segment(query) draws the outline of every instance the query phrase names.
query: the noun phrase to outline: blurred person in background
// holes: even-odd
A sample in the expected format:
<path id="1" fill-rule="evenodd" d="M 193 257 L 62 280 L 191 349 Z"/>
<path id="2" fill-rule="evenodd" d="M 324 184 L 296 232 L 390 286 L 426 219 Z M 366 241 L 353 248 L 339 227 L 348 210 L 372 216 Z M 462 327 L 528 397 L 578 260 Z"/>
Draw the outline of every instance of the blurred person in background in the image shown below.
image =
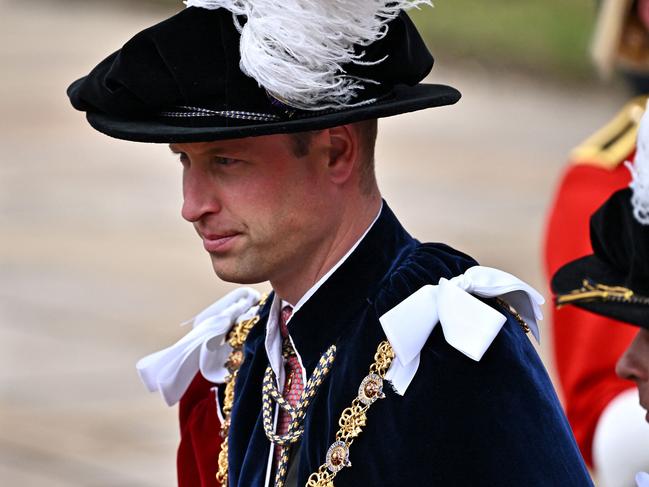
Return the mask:
<path id="1" fill-rule="evenodd" d="M 612 193 L 628 185 L 631 177 L 623 162 L 633 158 L 638 125 L 644 111 L 649 90 L 649 0 L 605 0 L 599 4 L 598 17 L 592 47 L 593 59 L 604 77 L 617 70 L 623 73 L 635 95 L 611 121 L 575 149 L 558 188 L 549 216 L 545 239 L 545 268 L 548 279 L 561 265 L 592 252 L 588 228 L 589 218 Z M 649 431 L 632 382 L 616 376 L 614 372 L 615 363 L 634 338 L 635 332 L 632 327 L 619 327 L 611 317 L 593 314 L 573 306 L 552 310 L 552 320 L 555 360 L 566 412 L 583 455 L 589 465 L 594 468 L 601 486 L 607 487 L 628 486 L 636 471 L 649 469 Z"/>
<path id="2" fill-rule="evenodd" d="M 111 136 L 131 141 L 169 143 L 183 167 L 183 217 L 194 225 L 217 275 L 226 281 L 247 284 L 269 281 L 274 291 L 266 300 L 251 288 L 238 288 L 195 317 L 192 330 L 175 345 L 141 360 L 137 368 L 150 390 L 159 390 L 168 404 L 180 402 L 181 440 L 178 461 L 180 486 L 297 486 L 324 487 L 336 486 L 593 485 L 547 374 L 526 333 L 537 335 L 542 296 L 512 275 L 484 266 L 443 244 L 421 244 L 405 231 L 380 195 L 373 168 L 376 118 L 455 103 L 461 95 L 450 86 L 422 83 L 434 61 L 404 9 L 428 2 L 402 1 L 189 0 L 184 11 L 140 33 L 68 89 L 71 101 L 95 128 Z"/>
<path id="3" fill-rule="evenodd" d="M 593 253 L 570 262 L 560 268 L 551 279 L 557 306 L 573 305 L 590 313 L 624 323 L 611 330 L 611 338 L 615 337 L 616 331 L 626 337 L 629 333 L 634 337 L 617 362 L 616 373 L 623 379 L 635 382 L 637 388 L 633 395 L 639 402 L 637 409 L 642 410 L 643 420 L 649 423 L 649 113 L 645 113 L 640 126 L 637 152 L 633 166 L 628 165 L 632 172 L 632 181 L 629 188 L 616 191 L 590 218 L 590 236 Z M 615 438 L 618 429 L 626 433 L 631 426 L 642 432 L 649 432 L 649 425 L 640 423 L 635 408 L 628 418 L 616 417 L 605 428 L 611 428 L 611 433 L 602 433 L 608 438 Z M 649 466 L 646 462 L 639 462 L 635 472 L 618 471 L 617 485 L 632 485 L 634 476 L 638 486 L 649 487 L 649 474 L 638 471 Z M 643 449 L 636 444 L 621 437 L 617 447 L 627 455 L 633 455 L 633 449 Z M 563 326 L 570 327 L 577 324 L 564 323 Z"/>

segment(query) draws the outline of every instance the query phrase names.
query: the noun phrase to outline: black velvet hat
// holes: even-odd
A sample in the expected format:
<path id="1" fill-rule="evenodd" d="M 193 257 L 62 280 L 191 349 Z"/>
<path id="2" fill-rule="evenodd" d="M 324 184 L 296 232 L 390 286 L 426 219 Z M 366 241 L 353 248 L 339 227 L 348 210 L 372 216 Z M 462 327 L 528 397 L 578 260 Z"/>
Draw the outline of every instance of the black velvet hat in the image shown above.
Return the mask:
<path id="1" fill-rule="evenodd" d="M 352 46 L 354 60 L 339 67 L 337 75 L 340 79 L 354 84 L 345 103 L 308 106 L 297 103 L 266 88 L 256 79 L 244 73 L 240 44 L 248 18 L 222 8 L 212 9 L 189 7 L 170 18 L 141 32 L 103 61 L 86 76 L 74 82 L 68 89 L 68 95 L 75 109 L 86 112 L 89 123 L 100 132 L 121 139 L 144 142 L 195 142 L 314 130 L 438 106 L 453 104 L 460 98 L 460 92 L 449 86 L 419 83 L 432 69 L 433 59 L 412 22 L 404 12 L 392 16 L 374 42 Z M 308 65 L 308 57 L 301 64 Z"/>
<path id="2" fill-rule="evenodd" d="M 635 215 L 632 203 L 632 190 L 628 188 L 614 193 L 607 201 L 591 218 L 590 224 L 591 242 L 594 253 L 571 262 L 560 268 L 553 277 L 551 285 L 556 297 L 557 306 L 571 304 L 605 316 L 649 329 L 649 226 L 639 222 Z"/>

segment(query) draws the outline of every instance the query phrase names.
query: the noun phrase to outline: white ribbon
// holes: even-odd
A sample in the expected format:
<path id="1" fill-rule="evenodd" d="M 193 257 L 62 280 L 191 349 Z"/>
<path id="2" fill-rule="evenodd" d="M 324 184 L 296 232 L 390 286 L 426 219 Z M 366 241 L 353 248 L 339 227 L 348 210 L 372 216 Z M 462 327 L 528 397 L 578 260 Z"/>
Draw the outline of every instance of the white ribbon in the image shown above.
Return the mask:
<path id="1" fill-rule="evenodd" d="M 136 367 L 141 379 L 150 392 L 159 391 L 169 407 L 178 402 L 199 370 L 206 379 L 215 383 L 223 383 L 228 372 L 225 366 L 231 347 L 225 342 L 226 335 L 235 322 L 239 322 L 252 317 L 258 312 L 258 306 L 252 306 L 260 300 L 260 293 L 251 288 L 239 288 L 225 296 L 197 315 L 193 320 L 193 329 L 176 343 L 170 347 L 147 356 L 138 361 Z"/>
<path id="2" fill-rule="evenodd" d="M 499 297 L 515 308 L 529 327 L 536 340 L 540 341 L 538 323 L 542 318 L 541 306 L 545 299 L 532 287 L 510 274 L 490 267 L 473 266 L 464 273 L 449 280 L 442 277 L 437 285 L 428 285 L 421 288 L 392 309 L 380 317 L 380 321 L 396 357 L 386 375 L 386 379 L 390 380 L 398 393 L 403 396 L 418 368 L 421 350 L 437 323 L 441 324 L 444 337 L 449 344 L 473 360 L 479 361 L 493 341 L 506 321 L 504 315 L 475 297 L 490 298 Z"/>

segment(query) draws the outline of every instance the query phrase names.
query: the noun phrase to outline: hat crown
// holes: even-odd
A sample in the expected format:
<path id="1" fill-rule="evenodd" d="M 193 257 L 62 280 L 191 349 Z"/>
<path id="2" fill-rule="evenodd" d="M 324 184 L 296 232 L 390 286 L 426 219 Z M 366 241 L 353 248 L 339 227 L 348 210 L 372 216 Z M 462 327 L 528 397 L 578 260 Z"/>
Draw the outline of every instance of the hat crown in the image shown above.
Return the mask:
<path id="1" fill-rule="evenodd" d="M 194 7 L 189 7 L 170 18 L 139 33 L 126 43 L 123 48 L 102 61 L 89 75 L 71 85 L 68 91 L 73 106 L 80 110 L 124 117 L 145 117 L 188 106 L 199 110 L 240 112 L 268 117 L 282 117 L 286 115 L 284 107 L 275 103 L 257 81 L 243 73 L 240 67 L 240 36 L 230 11 L 223 9 L 210 10 Z M 386 33 L 382 38 L 367 46 L 360 46 L 368 60 L 385 60 L 375 64 L 353 63 L 342 67 L 349 76 L 373 81 L 356 92 L 355 103 L 388 96 L 394 86 L 400 84 L 415 85 L 427 75 L 433 64 L 433 59 L 406 13 L 402 12 L 388 23 Z M 208 123 L 206 117 L 188 118 L 185 123 L 192 126 Z M 230 124 L 237 125 L 234 117 Z"/>
<path id="2" fill-rule="evenodd" d="M 364 78 L 347 72 L 348 67 L 356 65 L 375 65 L 386 61 L 388 54 L 379 52 L 379 57 L 368 56 L 364 48 L 378 42 L 389 34 L 388 24 L 406 10 L 424 5 L 430 5 L 430 0 L 210 0 L 185 0 L 186 5 L 209 9 L 225 9 L 232 12 L 234 22 L 241 35 L 240 44 L 241 70 L 260 84 L 265 90 L 294 107 L 304 110 L 318 110 L 353 106 L 355 98 L 370 84 L 382 81 L 374 78 Z"/>
<path id="3" fill-rule="evenodd" d="M 634 216 L 631 202 L 632 190 L 628 188 L 616 192 L 591 218 L 590 227 L 592 245 L 595 256 L 617 271 L 624 278 L 624 282 L 606 283 L 613 285 L 622 285 L 643 296 L 649 296 L 649 226 L 639 223 Z"/>

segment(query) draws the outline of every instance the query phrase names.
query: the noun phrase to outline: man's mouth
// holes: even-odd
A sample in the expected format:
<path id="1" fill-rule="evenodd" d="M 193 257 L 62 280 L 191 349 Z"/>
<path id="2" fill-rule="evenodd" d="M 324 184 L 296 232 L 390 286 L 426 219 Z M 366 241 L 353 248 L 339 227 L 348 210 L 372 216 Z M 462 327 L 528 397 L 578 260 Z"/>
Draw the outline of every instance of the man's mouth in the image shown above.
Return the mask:
<path id="1" fill-rule="evenodd" d="M 201 234 L 205 250 L 211 253 L 214 252 L 223 252 L 227 250 L 232 246 L 233 242 L 239 234 L 235 232 L 226 232 L 228 233 L 216 234 Z"/>

